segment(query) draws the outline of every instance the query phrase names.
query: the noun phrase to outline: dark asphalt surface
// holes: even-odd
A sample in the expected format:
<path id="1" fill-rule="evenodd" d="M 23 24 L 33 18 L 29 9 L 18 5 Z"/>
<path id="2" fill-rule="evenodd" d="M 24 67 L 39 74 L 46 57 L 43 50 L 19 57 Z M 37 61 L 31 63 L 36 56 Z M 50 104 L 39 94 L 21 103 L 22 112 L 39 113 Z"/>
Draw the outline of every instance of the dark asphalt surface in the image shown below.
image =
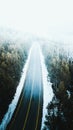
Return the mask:
<path id="1" fill-rule="evenodd" d="M 7 127 L 7 129 L 5 130 L 40 130 L 41 127 L 42 113 L 43 96 L 43 92 L 42 77 L 42 73 L 41 64 L 39 48 L 38 46 L 34 46 L 31 53 L 29 65 L 27 74 L 22 93 L 16 109 L 12 118 L 12 119 Z"/>

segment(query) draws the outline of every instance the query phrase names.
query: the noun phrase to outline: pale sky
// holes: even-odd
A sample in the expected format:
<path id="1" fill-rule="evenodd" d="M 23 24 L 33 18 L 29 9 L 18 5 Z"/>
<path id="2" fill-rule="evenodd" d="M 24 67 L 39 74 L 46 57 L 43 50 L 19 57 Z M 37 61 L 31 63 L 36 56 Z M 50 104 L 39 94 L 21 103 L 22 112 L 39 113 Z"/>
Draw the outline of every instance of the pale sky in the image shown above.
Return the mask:
<path id="1" fill-rule="evenodd" d="M 36 34 L 40 36 L 48 36 L 50 34 L 57 33 L 73 35 L 73 0 L 0 0 L 0 27 L 9 28 L 17 30 L 20 30 L 26 33 L 26 32 Z"/>

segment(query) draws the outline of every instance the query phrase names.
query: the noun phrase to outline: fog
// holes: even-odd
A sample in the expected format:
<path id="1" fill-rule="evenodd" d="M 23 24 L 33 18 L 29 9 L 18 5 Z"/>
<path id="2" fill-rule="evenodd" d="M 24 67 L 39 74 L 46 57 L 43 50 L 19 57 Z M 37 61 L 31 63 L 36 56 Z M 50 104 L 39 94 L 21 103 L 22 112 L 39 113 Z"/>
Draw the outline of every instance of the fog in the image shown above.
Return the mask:
<path id="1" fill-rule="evenodd" d="M 71 0 L 30 0 L 10 0 L 0 0 L 0 27 L 2 28 L 13 29 L 19 31 L 21 31 L 25 33 L 31 33 L 40 37 L 44 37 L 49 39 L 49 38 L 57 40 L 57 39 L 61 39 L 61 40 L 65 38 L 71 39 L 72 38 L 69 38 L 73 36 L 73 13 L 73 1 Z"/>
<path id="2" fill-rule="evenodd" d="M 46 40 L 48 41 L 47 43 L 51 45 L 53 43 L 54 45 L 58 45 L 60 47 L 65 48 L 66 51 L 72 52 L 73 46 L 73 9 L 72 4 L 73 6 L 73 1 L 71 0 L 30 0 L 11 0 L 13 1 L 7 0 L 0 0 L 0 41 L 6 40 L 11 41 L 17 43 L 25 42 L 26 44 L 27 42 L 32 43 L 39 38 L 42 40 L 44 40 L 45 45 L 46 44 Z"/>

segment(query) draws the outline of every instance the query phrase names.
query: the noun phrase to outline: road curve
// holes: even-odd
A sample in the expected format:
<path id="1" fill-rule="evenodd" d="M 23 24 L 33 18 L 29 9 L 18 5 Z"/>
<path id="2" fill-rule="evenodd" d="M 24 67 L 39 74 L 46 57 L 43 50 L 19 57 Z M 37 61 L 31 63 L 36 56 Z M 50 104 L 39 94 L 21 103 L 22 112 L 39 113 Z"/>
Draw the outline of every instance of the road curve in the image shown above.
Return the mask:
<path id="1" fill-rule="evenodd" d="M 37 46 L 34 46 L 31 53 L 29 65 L 27 74 L 25 83 L 24 84 L 24 85 L 19 101 L 17 105 L 17 107 L 11 120 L 6 129 L 7 130 L 40 130 L 41 127 L 42 113 L 43 96 L 43 91 L 42 78 L 42 74 L 41 63 L 40 56 L 39 45 L 35 45 Z"/>

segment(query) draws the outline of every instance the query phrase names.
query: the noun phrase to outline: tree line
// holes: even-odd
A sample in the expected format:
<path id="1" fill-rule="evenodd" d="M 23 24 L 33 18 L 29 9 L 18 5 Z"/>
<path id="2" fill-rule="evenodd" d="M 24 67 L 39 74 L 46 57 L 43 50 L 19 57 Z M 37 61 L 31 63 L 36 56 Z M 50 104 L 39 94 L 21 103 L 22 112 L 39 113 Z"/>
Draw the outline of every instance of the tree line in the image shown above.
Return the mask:
<path id="1" fill-rule="evenodd" d="M 68 57 L 68 56 L 64 49 L 60 47 L 58 51 L 57 48 L 51 47 L 51 49 L 49 45 L 47 45 L 43 44 L 43 46 L 42 48 L 44 53 L 43 53 L 45 58 L 45 62 L 47 67 L 48 73 L 49 78 L 50 76 L 50 81 L 52 82 L 52 86 L 54 94 L 54 96 L 51 102 L 48 104 L 47 109 L 48 114 L 46 116 L 45 127 L 44 126 L 43 130 L 47 130 L 47 128 L 51 130 L 73 130 L 73 59 Z"/>
<path id="2" fill-rule="evenodd" d="M 5 41 L 6 42 L 0 43 L 0 121 L 2 120 L 3 116 L 5 113 L 7 109 L 10 102 L 11 102 L 16 91 L 17 86 L 19 82 L 22 72 L 22 69 L 26 61 L 28 54 L 27 47 L 25 43 L 23 44 L 13 43 Z"/>

